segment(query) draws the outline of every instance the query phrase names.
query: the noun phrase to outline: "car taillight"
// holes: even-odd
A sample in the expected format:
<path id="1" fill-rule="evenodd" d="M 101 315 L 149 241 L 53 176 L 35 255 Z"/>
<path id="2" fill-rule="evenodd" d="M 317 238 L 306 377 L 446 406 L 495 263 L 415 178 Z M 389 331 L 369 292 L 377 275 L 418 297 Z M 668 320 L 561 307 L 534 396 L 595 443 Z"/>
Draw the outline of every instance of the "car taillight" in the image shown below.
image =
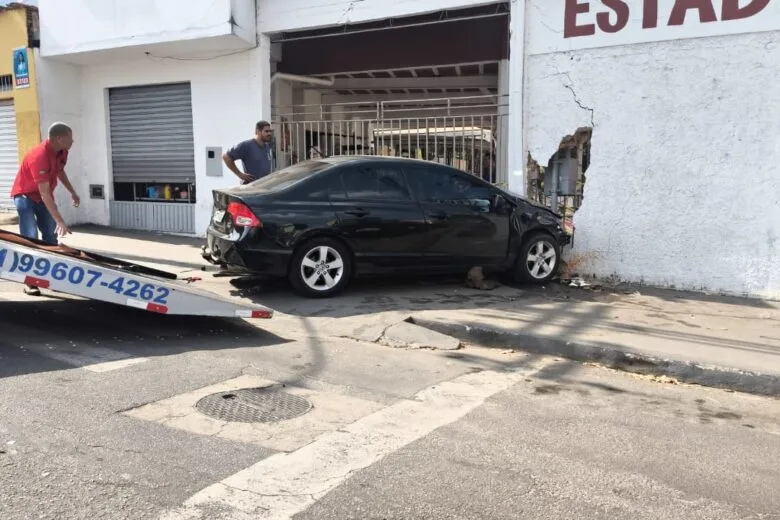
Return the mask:
<path id="1" fill-rule="evenodd" d="M 254 214 L 248 206 L 240 202 L 230 202 L 227 208 L 227 211 L 231 216 L 234 225 L 244 227 L 262 227 L 262 223 Z"/>

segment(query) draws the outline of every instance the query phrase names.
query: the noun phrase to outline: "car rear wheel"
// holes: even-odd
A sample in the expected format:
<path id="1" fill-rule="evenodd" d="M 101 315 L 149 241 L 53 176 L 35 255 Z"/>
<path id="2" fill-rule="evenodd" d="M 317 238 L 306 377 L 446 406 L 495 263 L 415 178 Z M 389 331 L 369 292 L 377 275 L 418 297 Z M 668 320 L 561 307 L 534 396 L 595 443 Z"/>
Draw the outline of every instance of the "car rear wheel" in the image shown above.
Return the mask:
<path id="1" fill-rule="evenodd" d="M 515 270 L 515 278 L 519 281 L 539 284 L 546 283 L 556 274 L 560 261 L 561 254 L 559 245 L 551 236 L 545 233 L 534 233 L 525 240 L 516 261 Z"/>
<path id="2" fill-rule="evenodd" d="M 320 298 L 333 296 L 346 288 L 352 276 L 352 266 L 351 257 L 346 247 L 339 241 L 329 238 L 318 238 L 305 243 L 296 252 L 292 260 L 289 273 L 290 281 L 296 291 L 305 296 L 310 297 Z"/>

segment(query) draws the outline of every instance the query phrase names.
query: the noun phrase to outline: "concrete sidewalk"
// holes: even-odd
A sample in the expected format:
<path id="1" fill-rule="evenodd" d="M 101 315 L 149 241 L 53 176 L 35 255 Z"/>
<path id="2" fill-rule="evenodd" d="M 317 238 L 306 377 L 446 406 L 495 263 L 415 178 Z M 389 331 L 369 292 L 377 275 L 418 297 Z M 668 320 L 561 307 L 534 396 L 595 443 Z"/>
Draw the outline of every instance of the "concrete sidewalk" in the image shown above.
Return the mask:
<path id="1" fill-rule="evenodd" d="M 637 292 L 626 294 L 614 291 L 594 293 L 585 290 L 561 288 L 557 297 L 525 299 L 498 308 L 449 311 L 426 311 L 414 314 L 410 322 L 480 345 L 510 348 L 598 363 L 633 372 L 671 376 L 682 381 L 769 395 L 780 395 L 780 307 L 777 303 L 743 299 L 711 297 L 690 293 L 645 289 L 649 294 Z"/>
<path id="2" fill-rule="evenodd" d="M 11 212 L 7 211 L 0 211 L 0 227 L 6 227 L 13 231 L 18 224 L 18 216 L 15 211 Z"/>
<path id="3" fill-rule="evenodd" d="M 207 264 L 199 257 L 200 239 L 86 226 L 77 228 L 62 241 L 70 246 L 98 252 L 188 276 L 201 276 L 199 285 L 218 294 L 255 301 L 276 309 L 275 319 L 263 323 L 263 328 L 301 336 L 342 337 L 394 346 L 416 344 L 424 348 L 457 348 L 448 338 L 431 337 L 426 328 L 471 344 L 528 351 L 603 364 L 632 372 L 669 376 L 682 381 L 780 397 L 780 303 L 644 288 L 617 287 L 598 290 L 571 288 L 554 283 L 542 288 L 500 287 L 492 291 L 469 290 L 457 284 L 413 280 L 406 283 L 370 282 L 356 285 L 339 298 L 324 300 L 301 298 L 284 285 L 242 289 L 200 270 Z M 419 341 L 408 341 L 416 329 L 404 321 L 418 325 Z M 15 230 L 13 225 L 2 225 L 5 229 Z"/>

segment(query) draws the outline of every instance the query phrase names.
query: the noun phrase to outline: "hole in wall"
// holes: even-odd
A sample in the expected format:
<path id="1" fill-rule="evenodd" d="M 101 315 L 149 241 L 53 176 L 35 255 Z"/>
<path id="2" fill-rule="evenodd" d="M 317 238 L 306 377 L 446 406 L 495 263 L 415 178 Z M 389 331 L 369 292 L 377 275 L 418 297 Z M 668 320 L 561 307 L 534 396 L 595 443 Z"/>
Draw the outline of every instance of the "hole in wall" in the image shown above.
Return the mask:
<path id="1" fill-rule="evenodd" d="M 591 127 L 580 127 L 573 134 L 565 135 L 561 140 L 557 150 L 551 156 L 543 167 L 529 152 L 527 156 L 527 192 L 529 200 L 542 204 L 553 209 L 558 213 L 564 216 L 568 232 L 573 232 L 573 216 L 582 203 L 587 170 L 590 164 L 591 156 L 591 141 L 593 132 Z M 557 162 L 558 170 L 557 197 L 553 197 L 553 174 Z M 554 203 L 557 207 L 553 208 Z"/>
<path id="2" fill-rule="evenodd" d="M 567 135 L 562 138 L 556 151 L 550 157 L 545 166 L 540 165 L 529 152 L 527 159 L 528 184 L 527 189 L 528 199 L 551 208 L 564 217 L 564 225 L 568 233 L 574 234 L 574 214 L 582 204 L 586 175 L 591 159 L 591 143 L 593 131 L 591 127 L 580 127 L 572 134 Z M 561 266 L 561 278 L 565 280 L 579 276 L 578 272 L 590 259 L 589 255 L 567 254 Z M 556 166 L 559 173 L 557 182 L 552 181 Z M 556 186 L 558 190 L 557 197 L 552 194 Z"/>

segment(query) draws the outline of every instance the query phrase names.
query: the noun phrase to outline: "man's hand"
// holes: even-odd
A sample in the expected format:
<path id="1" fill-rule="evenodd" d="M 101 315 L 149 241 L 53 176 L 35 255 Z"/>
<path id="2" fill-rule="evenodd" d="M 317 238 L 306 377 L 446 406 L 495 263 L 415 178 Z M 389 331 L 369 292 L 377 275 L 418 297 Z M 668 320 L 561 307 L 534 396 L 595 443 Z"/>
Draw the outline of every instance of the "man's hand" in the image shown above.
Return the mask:
<path id="1" fill-rule="evenodd" d="M 71 233 L 71 231 L 68 226 L 63 222 L 65 221 L 61 221 L 57 223 L 56 228 L 56 232 L 58 236 L 63 237 L 66 235 Z"/>
<path id="2" fill-rule="evenodd" d="M 74 193 L 72 195 L 73 205 L 76 209 L 77 208 L 80 206 L 80 199 L 78 195 Z"/>
<path id="3" fill-rule="evenodd" d="M 246 173 L 241 172 L 236 165 L 234 160 L 227 151 L 226 153 L 223 154 L 223 161 L 226 166 L 240 179 L 245 182 L 251 182 L 256 179 L 250 175 Z"/>

